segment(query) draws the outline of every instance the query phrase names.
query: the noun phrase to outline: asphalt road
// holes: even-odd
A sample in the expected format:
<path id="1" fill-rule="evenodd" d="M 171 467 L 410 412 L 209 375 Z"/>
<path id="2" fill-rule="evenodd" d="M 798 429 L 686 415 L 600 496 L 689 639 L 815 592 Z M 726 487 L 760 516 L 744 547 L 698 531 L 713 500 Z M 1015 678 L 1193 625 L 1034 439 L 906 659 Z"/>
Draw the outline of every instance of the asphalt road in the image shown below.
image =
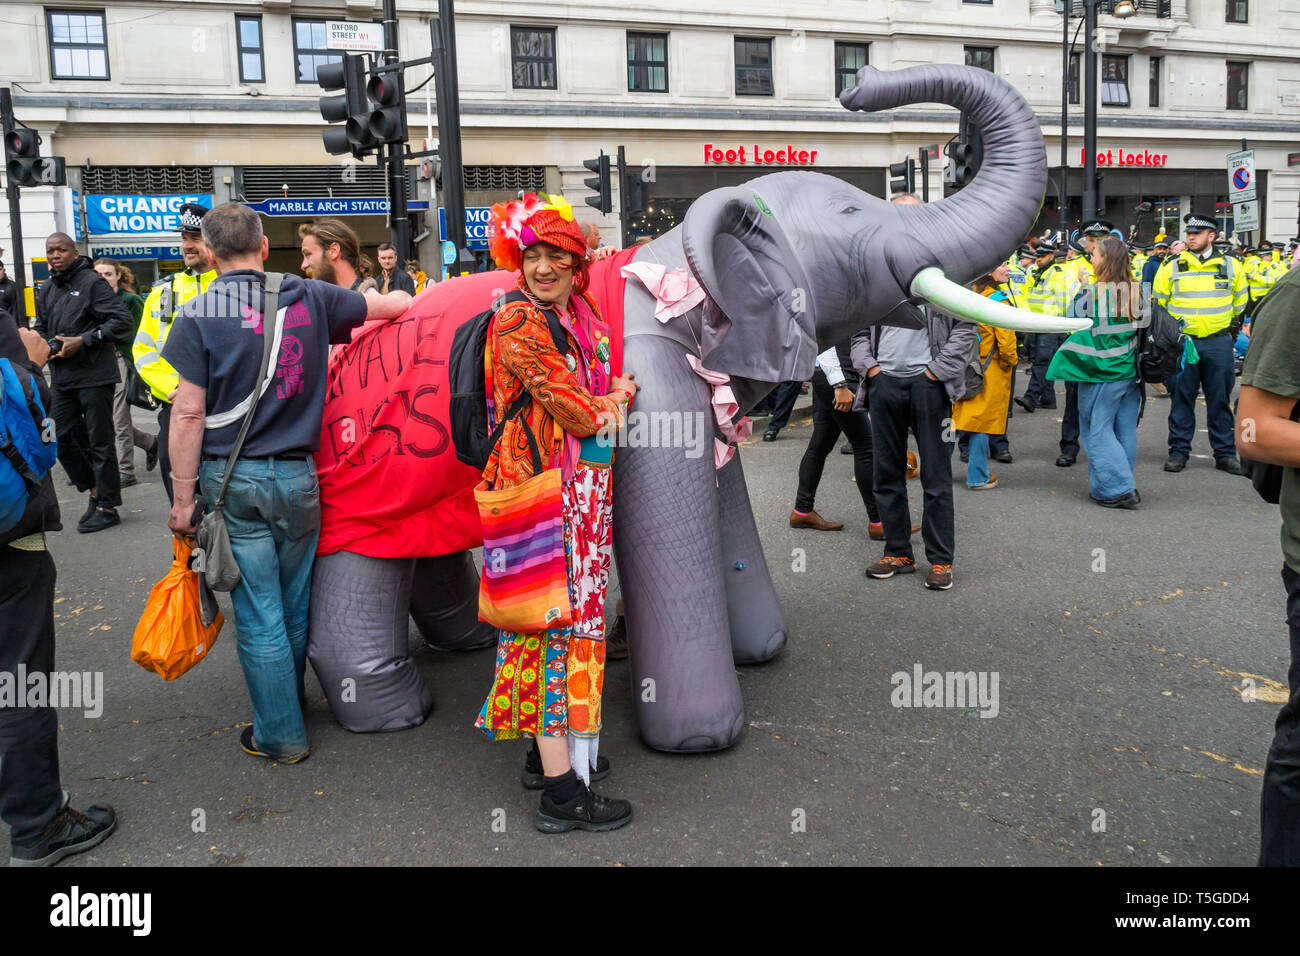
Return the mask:
<path id="1" fill-rule="evenodd" d="M 1058 422 L 1043 411 L 1011 421 L 1013 464 L 995 464 L 999 489 L 967 492 L 957 460 L 955 589 L 929 593 L 919 575 L 874 582 L 862 574 L 882 549 L 868 538 L 847 455 L 832 454 L 816 507 L 847 529 L 820 533 L 788 528 L 797 467 L 811 428 L 805 422 L 743 452 L 755 510 L 792 635 L 779 660 L 740 671 L 749 727 L 737 747 L 713 755 L 675 756 L 649 751 L 636 738 L 626 663 L 610 665 L 602 749 L 615 766 L 602 791 L 633 800 L 636 819 L 617 833 L 542 836 L 530 826 L 537 799 L 517 784 L 523 745 L 488 742 L 471 726 L 492 672 L 492 651 L 447 656 L 411 646 L 437 707 L 424 726 L 396 734 L 355 736 L 335 724 L 312 676 L 307 721 L 313 755 L 299 766 L 276 765 L 241 753 L 237 733 L 252 718 L 229 624 L 209 657 L 184 678 L 168 684 L 129 661 L 131 635 L 149 591 L 171 562 L 164 497 L 156 472 L 125 492 L 124 525 L 93 536 L 56 534 L 58 667 L 103 672 L 106 702 L 100 719 L 61 710 L 61 772 L 77 806 L 108 800 L 120 814 L 120 830 L 103 846 L 63 865 L 499 864 L 845 864 L 1249 865 L 1257 853 L 1259 788 L 1277 703 L 1243 700 L 1244 681 L 1275 702 L 1285 695 L 1287 656 L 1277 510 L 1257 499 L 1247 481 L 1215 471 L 1203 430 L 1184 474 L 1164 475 L 1166 403 L 1152 397 L 1140 432 L 1138 512 L 1103 511 L 1087 501 L 1086 466 L 1055 468 Z M 998 714 L 985 720 L 971 707 L 894 707 L 891 674 L 923 670 L 997 673 Z M 84 503 L 57 470 L 66 522 L 73 528 Z M 795 548 L 806 548 L 807 570 L 793 571 Z"/>

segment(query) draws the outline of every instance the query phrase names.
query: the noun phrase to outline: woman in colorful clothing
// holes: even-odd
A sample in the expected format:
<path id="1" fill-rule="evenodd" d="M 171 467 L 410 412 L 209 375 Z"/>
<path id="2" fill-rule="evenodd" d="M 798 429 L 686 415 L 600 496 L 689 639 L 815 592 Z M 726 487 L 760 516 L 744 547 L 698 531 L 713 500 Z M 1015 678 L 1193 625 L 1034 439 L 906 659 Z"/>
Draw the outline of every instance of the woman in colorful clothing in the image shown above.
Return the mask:
<path id="1" fill-rule="evenodd" d="M 1132 280 L 1125 243 L 1112 235 L 1098 241 L 1091 257 L 1096 279 L 1082 286 L 1071 305 L 1070 315 L 1092 318 L 1092 327 L 1072 334 L 1058 350 L 1047 371 L 1048 380 L 1079 381 L 1079 420 L 1081 445 L 1088 457 L 1091 500 L 1103 507 L 1133 510 L 1139 502 L 1133 471 L 1136 461 L 1137 427 L 1141 402 L 1136 363 L 1138 319 L 1141 309 L 1139 286 Z"/>
<path id="2" fill-rule="evenodd" d="M 978 324 L 979 358 L 984 371 L 983 385 L 978 393 L 955 403 L 952 409 L 953 429 L 970 436 L 968 457 L 967 488 L 973 490 L 988 490 L 998 487 L 998 477 L 987 469 L 991 438 L 1006 434 L 1012 385 L 1013 370 L 1018 362 L 1017 343 L 1014 331 Z M 1007 267 L 1003 262 L 995 272 L 972 283 L 973 290 L 996 301 L 1006 301 L 1006 295 L 998 289 L 998 283 L 1006 278 Z"/>
<path id="3" fill-rule="evenodd" d="M 502 269 L 521 272 L 516 283 L 529 301 L 506 303 L 493 318 L 486 346 L 488 406 L 496 424 L 525 389 L 532 396 L 521 414 L 507 421 L 484 470 L 484 485 L 492 491 L 516 486 L 535 475 L 529 439 L 534 439 L 544 467 L 561 467 L 564 539 L 572 625 L 525 633 L 501 631 L 492 687 L 475 724 L 493 739 L 534 738 L 522 777 L 525 788 L 543 790 L 535 825 L 542 832 L 615 829 L 629 822 L 633 811 L 628 801 L 608 799 L 592 792 L 589 784 L 609 774 L 609 761 L 597 753 L 605 656 L 603 611 L 612 553 L 611 443 L 596 440 L 621 425 L 637 386 L 632 375 L 614 376 L 610 366 L 610 334 L 589 294 L 585 238 L 564 198 L 529 195 L 491 208 L 491 255 Z M 555 312 L 567 335 L 566 349 L 557 350 L 545 312 Z"/>

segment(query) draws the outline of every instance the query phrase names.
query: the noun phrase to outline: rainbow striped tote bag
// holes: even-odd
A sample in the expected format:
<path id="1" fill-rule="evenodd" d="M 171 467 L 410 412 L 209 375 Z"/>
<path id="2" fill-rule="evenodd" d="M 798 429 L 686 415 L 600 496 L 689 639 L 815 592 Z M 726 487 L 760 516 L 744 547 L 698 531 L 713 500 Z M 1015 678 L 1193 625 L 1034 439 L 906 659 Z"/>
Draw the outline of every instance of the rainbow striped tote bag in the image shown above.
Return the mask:
<path id="1" fill-rule="evenodd" d="M 536 443 L 529 429 L 525 428 L 534 462 L 535 476 L 514 487 L 491 491 L 483 481 L 475 489 L 484 542 L 484 564 L 479 597 L 479 619 L 505 631 L 530 632 L 572 625 L 573 619 L 569 594 L 563 532 L 561 473 L 559 468 L 542 469 Z"/>

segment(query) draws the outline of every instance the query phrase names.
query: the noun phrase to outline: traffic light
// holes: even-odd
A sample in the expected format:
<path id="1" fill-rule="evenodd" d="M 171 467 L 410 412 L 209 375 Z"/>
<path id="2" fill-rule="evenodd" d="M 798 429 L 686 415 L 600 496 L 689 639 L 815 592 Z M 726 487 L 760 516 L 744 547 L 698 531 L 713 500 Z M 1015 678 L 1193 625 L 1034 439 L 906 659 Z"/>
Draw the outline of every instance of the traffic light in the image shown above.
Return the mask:
<path id="1" fill-rule="evenodd" d="M 592 177 L 584 178 L 584 184 L 598 195 L 588 196 L 585 200 L 587 204 L 596 208 L 603 214 L 609 214 L 612 209 L 612 190 L 610 178 L 610 158 L 602 150 L 598 157 L 583 161 L 583 166 L 598 175 Z"/>
<path id="2" fill-rule="evenodd" d="M 24 128 L 14 128 L 5 137 L 6 170 L 10 180 L 19 187 L 66 186 L 66 165 L 63 157 L 42 157 L 39 152 L 41 138 L 35 130 Z"/>
<path id="3" fill-rule="evenodd" d="M 400 68 L 377 73 L 371 77 L 366 87 L 366 94 L 371 105 L 368 121 L 369 135 L 374 142 L 381 144 L 404 144 L 408 134 L 403 83 Z"/>
<path id="4" fill-rule="evenodd" d="M 891 193 L 915 193 L 916 167 L 915 160 L 909 157 L 905 160 L 897 163 L 890 164 L 889 169 Z"/>
<path id="5" fill-rule="evenodd" d="M 975 177 L 982 163 L 983 153 L 982 138 L 978 132 L 969 126 L 965 114 L 962 114 L 957 139 L 949 144 L 948 151 L 950 159 L 945 175 L 945 182 L 955 189 L 961 189 Z"/>
<path id="6" fill-rule="evenodd" d="M 644 180 L 640 171 L 634 169 L 626 172 L 622 181 L 622 186 L 625 191 L 627 213 L 632 214 L 644 212 L 648 206 L 651 199 L 650 195 L 649 184 Z"/>
<path id="7" fill-rule="evenodd" d="M 319 97 L 320 114 L 329 123 L 343 122 L 345 126 L 326 129 L 321 134 L 326 151 L 334 155 L 351 152 L 360 159 L 377 145 L 370 132 L 371 107 L 367 95 L 366 57 L 345 55 L 341 62 L 321 65 L 317 69 L 317 79 L 321 88 L 328 91 L 343 90 L 341 94 Z"/>

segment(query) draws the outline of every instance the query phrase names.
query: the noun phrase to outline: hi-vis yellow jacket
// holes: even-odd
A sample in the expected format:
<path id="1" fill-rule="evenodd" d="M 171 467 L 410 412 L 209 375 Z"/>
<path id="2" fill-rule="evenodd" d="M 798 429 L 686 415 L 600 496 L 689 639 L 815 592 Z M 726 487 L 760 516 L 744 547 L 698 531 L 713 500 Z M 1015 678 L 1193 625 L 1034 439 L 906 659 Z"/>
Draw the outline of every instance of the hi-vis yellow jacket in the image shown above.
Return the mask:
<path id="1" fill-rule="evenodd" d="M 1248 284 L 1245 267 L 1230 256 L 1215 254 L 1204 260 L 1188 250 L 1160 265 L 1153 281 L 1152 292 L 1153 299 L 1182 321 L 1186 335 L 1201 338 L 1229 328 L 1235 316 L 1242 314 L 1248 303 Z"/>
<path id="2" fill-rule="evenodd" d="M 1068 272 L 1071 267 L 1069 262 L 1055 262 L 1040 270 L 1036 268 L 1031 270 L 1028 286 L 1028 307 L 1030 311 L 1046 315 L 1063 316 L 1068 305 L 1071 285 Z M 1075 279 L 1077 282 L 1077 266 L 1075 266 Z"/>
<path id="3" fill-rule="evenodd" d="M 1250 274 L 1248 279 L 1250 299 L 1254 302 L 1258 302 L 1266 296 L 1276 281 L 1289 271 L 1289 263 L 1284 262 L 1279 258 L 1270 257 L 1260 259 L 1256 267 Z"/>
<path id="4" fill-rule="evenodd" d="M 143 315 L 132 349 L 134 364 L 140 376 L 150 387 L 155 398 L 166 403 L 170 394 L 179 386 L 179 374 L 161 358 L 161 352 L 177 310 L 188 301 L 203 293 L 217 276 L 216 269 L 197 275 L 188 268 L 162 278 L 153 286 L 145 303 Z"/>

